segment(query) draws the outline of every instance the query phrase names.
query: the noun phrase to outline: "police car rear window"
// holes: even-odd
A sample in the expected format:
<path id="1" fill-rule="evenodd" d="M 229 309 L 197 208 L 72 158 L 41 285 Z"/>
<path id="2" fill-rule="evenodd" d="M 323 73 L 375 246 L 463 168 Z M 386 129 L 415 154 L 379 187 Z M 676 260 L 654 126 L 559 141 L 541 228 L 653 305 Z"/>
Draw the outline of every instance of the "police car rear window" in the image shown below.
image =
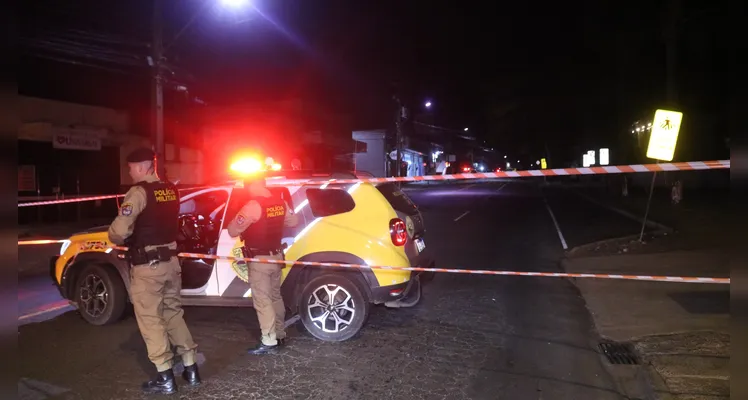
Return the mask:
<path id="1" fill-rule="evenodd" d="M 352 197 L 347 191 L 338 189 L 322 189 L 310 188 L 305 191 L 309 202 L 310 208 L 314 217 L 323 217 L 345 213 L 351 211 L 355 208 L 355 203 Z"/>
<path id="2" fill-rule="evenodd" d="M 399 189 L 396 184 L 389 183 L 378 185 L 377 188 L 383 195 L 395 210 L 410 215 L 414 215 L 418 213 L 417 207 L 406 194 Z"/>

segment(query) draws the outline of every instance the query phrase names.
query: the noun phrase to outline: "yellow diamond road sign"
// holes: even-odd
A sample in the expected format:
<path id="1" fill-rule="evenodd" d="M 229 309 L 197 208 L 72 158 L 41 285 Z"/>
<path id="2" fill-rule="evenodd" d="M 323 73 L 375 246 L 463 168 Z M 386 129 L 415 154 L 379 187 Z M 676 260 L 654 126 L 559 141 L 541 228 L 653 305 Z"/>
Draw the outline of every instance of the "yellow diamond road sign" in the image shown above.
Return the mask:
<path id="1" fill-rule="evenodd" d="M 655 114 L 654 120 L 652 124 L 650 140 L 647 151 L 647 157 L 650 158 L 665 161 L 672 161 L 676 145 L 683 114 L 681 112 L 658 109 Z"/>

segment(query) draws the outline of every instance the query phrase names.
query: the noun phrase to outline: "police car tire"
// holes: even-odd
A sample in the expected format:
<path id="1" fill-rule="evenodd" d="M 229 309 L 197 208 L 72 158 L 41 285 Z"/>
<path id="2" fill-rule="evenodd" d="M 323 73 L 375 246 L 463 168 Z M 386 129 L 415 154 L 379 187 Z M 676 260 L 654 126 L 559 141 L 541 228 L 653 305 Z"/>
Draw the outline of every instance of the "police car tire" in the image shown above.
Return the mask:
<path id="1" fill-rule="evenodd" d="M 124 313 L 127 302 L 127 291 L 121 277 L 113 267 L 97 264 L 90 264 L 83 267 L 81 271 L 77 275 L 74 298 L 76 302 L 80 299 L 80 292 L 83 281 L 88 275 L 93 274 L 99 277 L 105 285 L 109 295 L 108 302 L 105 310 L 99 317 L 93 317 L 81 310 L 79 304 L 79 313 L 84 320 L 93 325 L 100 326 L 109 324 L 118 321 Z"/>
<path id="2" fill-rule="evenodd" d="M 363 290 L 355 282 L 344 275 L 332 273 L 315 277 L 307 283 L 302 291 L 299 302 L 299 313 L 302 324 L 309 334 L 320 340 L 330 342 L 341 342 L 352 338 L 358 334 L 366 322 L 368 318 L 371 305 Z M 318 328 L 310 318 L 308 314 L 308 302 L 313 290 L 314 290 L 325 284 L 333 284 L 341 286 L 350 293 L 355 306 L 355 314 L 351 324 L 340 332 L 326 332 Z"/>

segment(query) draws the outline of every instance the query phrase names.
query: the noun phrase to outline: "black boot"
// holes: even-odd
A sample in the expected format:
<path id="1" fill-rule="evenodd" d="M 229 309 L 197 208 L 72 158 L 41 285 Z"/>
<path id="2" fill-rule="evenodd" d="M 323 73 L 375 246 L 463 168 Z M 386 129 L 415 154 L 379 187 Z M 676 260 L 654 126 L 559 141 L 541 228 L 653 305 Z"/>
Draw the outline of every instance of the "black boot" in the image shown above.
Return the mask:
<path id="1" fill-rule="evenodd" d="M 189 366 L 185 366 L 182 374 L 183 378 L 187 381 L 190 386 L 199 386 L 201 383 L 201 379 L 199 375 L 197 363 L 196 363 Z"/>
<path id="2" fill-rule="evenodd" d="M 156 379 L 143 383 L 142 388 L 143 392 L 149 394 L 172 394 L 177 392 L 177 388 L 174 376 L 173 371 L 170 369 L 159 373 Z"/>
<path id="3" fill-rule="evenodd" d="M 256 355 L 267 354 L 273 354 L 277 352 L 279 346 L 278 345 L 270 346 L 266 345 L 261 342 L 260 342 L 257 346 L 248 350 L 249 355 L 250 354 Z"/>

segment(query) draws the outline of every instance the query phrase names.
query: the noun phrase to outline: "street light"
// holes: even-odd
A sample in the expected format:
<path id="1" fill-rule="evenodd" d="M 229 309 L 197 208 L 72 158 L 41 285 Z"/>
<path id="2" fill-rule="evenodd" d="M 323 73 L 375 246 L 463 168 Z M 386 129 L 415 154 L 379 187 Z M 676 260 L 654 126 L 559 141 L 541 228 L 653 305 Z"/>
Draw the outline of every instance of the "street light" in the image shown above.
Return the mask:
<path id="1" fill-rule="evenodd" d="M 464 131 L 468 131 L 469 130 L 466 126 L 464 129 Z"/>
<path id="2" fill-rule="evenodd" d="M 221 4 L 226 7 L 229 8 L 242 8 L 248 4 L 250 2 L 247 0 L 221 0 Z"/>
<path id="3" fill-rule="evenodd" d="M 425 104 L 426 109 L 427 108 L 430 108 L 432 105 L 433 104 L 429 101 L 428 100 Z"/>
<path id="4" fill-rule="evenodd" d="M 157 164 L 158 174 L 161 179 L 167 179 L 165 172 L 165 159 L 164 118 L 163 87 L 166 80 L 164 73 L 164 61 L 166 52 L 198 17 L 203 13 L 208 5 L 216 3 L 206 2 L 171 40 L 169 44 L 165 45 L 163 39 L 163 20 L 162 13 L 166 0 L 155 0 L 153 11 L 153 35 L 151 46 L 150 62 L 153 67 L 152 76 L 152 119 L 151 123 L 153 144 L 159 162 Z M 227 8 L 239 9 L 250 4 L 250 0 L 220 0 L 221 4 Z"/>

